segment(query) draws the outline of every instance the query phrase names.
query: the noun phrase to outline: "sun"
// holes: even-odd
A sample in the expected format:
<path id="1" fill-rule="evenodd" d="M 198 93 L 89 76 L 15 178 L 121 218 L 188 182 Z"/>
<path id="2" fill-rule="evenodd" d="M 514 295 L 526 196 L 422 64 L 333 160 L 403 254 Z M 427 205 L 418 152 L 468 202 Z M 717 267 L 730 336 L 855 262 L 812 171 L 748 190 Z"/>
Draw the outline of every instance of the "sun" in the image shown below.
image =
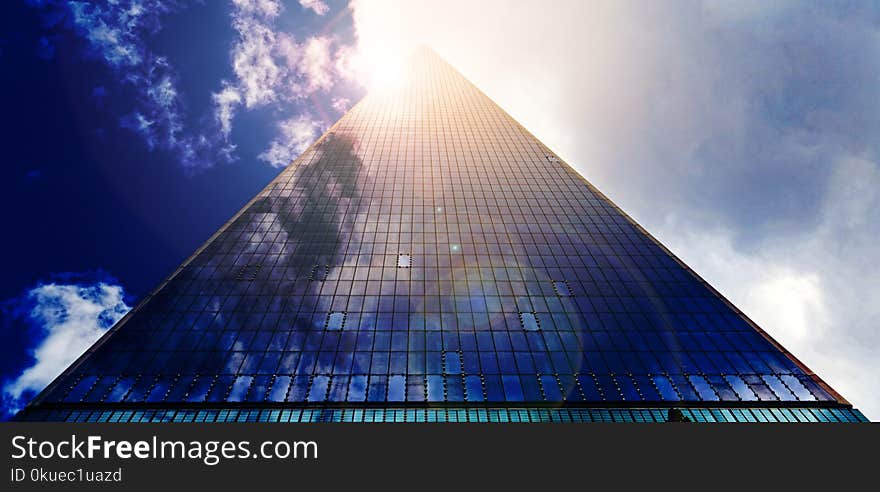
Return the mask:
<path id="1" fill-rule="evenodd" d="M 360 61 L 362 69 L 363 79 L 368 89 L 372 92 L 385 92 L 399 88 L 405 84 L 406 80 L 402 57 L 396 56 L 392 54 L 378 53 L 366 53 Z"/>
<path id="2" fill-rule="evenodd" d="M 361 40 L 349 59 L 347 65 L 360 84 L 364 86 L 369 92 L 386 92 L 397 89 L 406 84 L 407 78 L 406 62 L 414 50 L 396 44 L 383 39 L 377 40 Z"/>
<path id="3" fill-rule="evenodd" d="M 367 83 L 369 88 L 374 91 L 386 91 L 396 89 L 404 85 L 405 79 L 402 64 L 392 60 L 382 60 L 371 63 L 368 69 Z"/>

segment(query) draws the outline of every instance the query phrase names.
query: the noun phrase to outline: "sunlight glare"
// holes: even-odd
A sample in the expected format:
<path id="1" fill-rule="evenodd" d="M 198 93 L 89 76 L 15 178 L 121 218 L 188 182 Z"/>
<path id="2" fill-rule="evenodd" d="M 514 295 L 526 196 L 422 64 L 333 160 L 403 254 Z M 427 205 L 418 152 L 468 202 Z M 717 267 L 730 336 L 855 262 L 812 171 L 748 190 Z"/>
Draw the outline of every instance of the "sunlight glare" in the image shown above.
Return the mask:
<path id="1" fill-rule="evenodd" d="M 362 6 L 357 8 L 358 18 L 355 24 L 358 40 L 355 64 L 359 81 L 371 92 L 385 92 L 399 88 L 407 83 L 405 64 L 418 45 L 422 43 L 420 33 L 411 31 L 407 23 L 403 22 L 399 11 L 393 9 L 382 11 L 381 15 L 374 15 L 373 9 Z"/>
<path id="2" fill-rule="evenodd" d="M 372 91 L 386 91 L 396 89 L 405 84 L 405 75 L 403 67 L 403 60 L 395 56 L 381 55 L 365 57 L 363 61 L 366 74 L 365 78 L 368 88 Z"/>

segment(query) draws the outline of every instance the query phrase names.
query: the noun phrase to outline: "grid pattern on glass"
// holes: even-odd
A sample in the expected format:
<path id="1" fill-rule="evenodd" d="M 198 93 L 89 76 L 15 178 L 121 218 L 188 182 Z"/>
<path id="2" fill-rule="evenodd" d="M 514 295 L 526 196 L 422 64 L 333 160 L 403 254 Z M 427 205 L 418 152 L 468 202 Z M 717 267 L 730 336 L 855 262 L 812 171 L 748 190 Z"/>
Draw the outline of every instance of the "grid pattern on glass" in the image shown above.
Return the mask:
<path id="1" fill-rule="evenodd" d="M 563 297 L 571 297 L 571 290 L 566 281 L 563 280 L 553 281 L 553 286 L 555 291 L 558 296 Z"/>
<path id="2" fill-rule="evenodd" d="M 859 411 L 851 408 L 793 407 L 743 408 L 687 408 L 679 409 L 657 408 L 489 408 L 352 408 L 236 409 L 199 408 L 161 409 L 67 410 L 53 410 L 33 411 L 24 415 L 22 420 L 35 421 L 98 422 L 118 423 L 155 422 L 271 422 L 275 423 L 314 422 L 620 422 L 687 422 L 710 423 L 863 423 L 869 421 Z"/>
<path id="3" fill-rule="evenodd" d="M 836 398 L 750 325 L 748 321 L 629 220 L 615 206 L 437 56 L 424 51 L 413 59 L 406 84 L 396 92 L 369 95 L 284 171 L 151 297 L 38 398 L 46 403 L 109 402 L 387 402 L 421 404 L 433 402 L 658 402 L 725 401 L 822 402 Z M 411 264 L 401 269 L 401 251 Z"/>

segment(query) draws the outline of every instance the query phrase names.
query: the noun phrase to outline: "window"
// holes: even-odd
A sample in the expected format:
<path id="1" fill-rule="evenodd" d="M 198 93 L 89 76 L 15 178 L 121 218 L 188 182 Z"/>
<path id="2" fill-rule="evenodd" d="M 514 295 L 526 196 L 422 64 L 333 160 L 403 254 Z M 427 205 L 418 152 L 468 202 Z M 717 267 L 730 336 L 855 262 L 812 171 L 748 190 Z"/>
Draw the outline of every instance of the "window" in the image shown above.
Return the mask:
<path id="1" fill-rule="evenodd" d="M 345 313 L 341 312 L 333 312 L 328 315 L 326 326 L 326 330 L 341 330 L 343 327 L 345 319 Z"/>
<path id="2" fill-rule="evenodd" d="M 523 328 L 528 331 L 536 331 L 540 329 L 539 325 L 538 320 L 535 314 L 530 312 L 520 312 L 520 318 Z"/>
<path id="3" fill-rule="evenodd" d="M 548 401 L 667 402 L 717 402 L 760 401 L 769 404 L 834 400 L 741 317 L 551 151 L 522 130 L 467 83 L 437 74 L 438 79 L 398 101 L 364 102 L 277 179 L 206 245 L 105 343 L 96 347 L 49 391 L 45 402 L 129 404 L 149 402 L 208 407 L 224 400 L 247 402 L 353 401 L 373 403 L 384 420 L 383 402 L 451 402 Z M 331 419 L 332 411 L 289 409 L 287 419 Z M 252 419 L 255 405 L 201 420 Z M 541 409 L 525 419 L 550 420 L 552 409 Z M 482 408 L 461 420 L 494 419 Z M 613 414 L 606 408 L 595 418 L 612 421 L 630 410 Z M 153 408 L 144 419 L 167 418 Z M 722 418 L 707 411 L 704 420 Z M 92 419 L 90 409 L 78 419 Z M 663 421 L 665 408 L 653 417 Z M 827 420 L 850 418 L 828 414 Z"/>
<path id="4" fill-rule="evenodd" d="M 258 264 L 254 265 L 246 264 L 237 271 L 235 278 L 237 280 L 249 280 L 251 281 L 256 279 L 256 276 L 262 267 L 262 264 Z"/>
<path id="5" fill-rule="evenodd" d="M 397 267 L 402 268 L 408 268 L 412 266 L 412 256 L 408 254 L 398 254 Z"/>
<path id="6" fill-rule="evenodd" d="M 309 280 L 322 281 L 326 280 L 329 270 L 329 265 L 315 265 L 312 269 L 309 276 Z"/>
<path id="7" fill-rule="evenodd" d="M 553 287 L 555 292 L 557 296 L 564 297 L 570 297 L 572 294 L 569 286 L 567 282 L 563 280 L 559 281 L 553 281 Z"/>

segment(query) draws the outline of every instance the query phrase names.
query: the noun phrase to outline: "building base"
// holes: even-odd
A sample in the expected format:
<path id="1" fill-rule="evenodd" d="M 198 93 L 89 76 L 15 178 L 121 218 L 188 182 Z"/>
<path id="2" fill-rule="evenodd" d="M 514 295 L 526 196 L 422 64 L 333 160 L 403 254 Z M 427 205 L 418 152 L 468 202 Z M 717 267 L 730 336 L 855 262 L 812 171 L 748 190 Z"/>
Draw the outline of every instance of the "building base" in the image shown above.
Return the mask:
<path id="1" fill-rule="evenodd" d="M 25 409 L 15 419 L 22 421 L 104 422 L 132 423 L 137 422 L 271 422 L 290 423 L 313 422 L 372 422 L 381 423 L 404 422 L 668 422 L 736 422 L 747 423 L 770 422 L 868 422 L 867 418 L 856 409 L 843 407 L 778 407 L 596 408 L 570 407 L 557 408 L 541 407 L 411 408 L 395 407 L 371 408 L 280 408 L 130 408 L 98 409 L 45 408 Z"/>

